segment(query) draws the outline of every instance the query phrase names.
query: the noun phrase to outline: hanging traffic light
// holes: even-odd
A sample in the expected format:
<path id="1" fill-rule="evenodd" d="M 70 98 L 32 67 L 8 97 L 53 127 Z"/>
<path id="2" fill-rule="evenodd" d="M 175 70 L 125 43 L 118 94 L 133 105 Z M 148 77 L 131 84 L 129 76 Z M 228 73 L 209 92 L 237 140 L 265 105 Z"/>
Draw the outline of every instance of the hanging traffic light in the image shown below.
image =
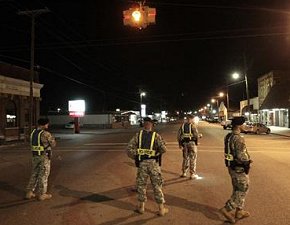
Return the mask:
<path id="1" fill-rule="evenodd" d="M 140 3 L 140 6 L 135 8 L 129 8 L 129 10 L 127 10 L 123 11 L 123 23 L 125 26 L 129 26 L 139 28 L 139 29 L 146 28 L 149 24 L 153 24 L 155 23 L 156 9 L 154 8 L 150 8 L 147 6 L 142 6 Z"/>

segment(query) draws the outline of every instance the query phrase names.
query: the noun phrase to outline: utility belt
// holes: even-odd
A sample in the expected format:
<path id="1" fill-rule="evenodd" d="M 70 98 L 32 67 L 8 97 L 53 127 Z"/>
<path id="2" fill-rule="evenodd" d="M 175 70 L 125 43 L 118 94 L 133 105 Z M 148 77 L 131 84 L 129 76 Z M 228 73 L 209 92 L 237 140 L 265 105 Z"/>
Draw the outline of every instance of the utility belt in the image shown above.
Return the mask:
<path id="1" fill-rule="evenodd" d="M 46 152 L 44 151 L 32 151 L 32 155 L 34 156 L 38 156 L 45 155 Z"/>
<path id="2" fill-rule="evenodd" d="M 45 155 L 49 157 L 50 160 L 51 154 L 51 150 L 44 149 L 44 147 L 42 146 L 32 146 L 32 155 L 35 156 L 40 156 Z"/>
<path id="3" fill-rule="evenodd" d="M 246 172 L 244 173 L 248 174 L 250 170 L 250 163 L 252 162 L 248 161 L 243 163 L 238 163 L 236 162 L 231 154 L 226 154 L 225 157 L 226 157 L 225 160 L 226 166 L 230 168 L 238 173 Z"/>
<path id="4" fill-rule="evenodd" d="M 197 140 L 190 137 L 191 138 L 183 138 L 181 141 L 181 145 L 184 145 L 184 143 L 189 144 L 187 143 L 194 142 L 197 146 Z"/>
<path id="5" fill-rule="evenodd" d="M 137 155 L 135 159 L 135 164 L 137 168 L 138 166 L 139 168 L 140 162 L 147 160 L 154 160 L 159 163 L 159 166 L 161 166 L 161 154 L 160 154 L 154 150 L 146 149 L 137 149 Z"/>

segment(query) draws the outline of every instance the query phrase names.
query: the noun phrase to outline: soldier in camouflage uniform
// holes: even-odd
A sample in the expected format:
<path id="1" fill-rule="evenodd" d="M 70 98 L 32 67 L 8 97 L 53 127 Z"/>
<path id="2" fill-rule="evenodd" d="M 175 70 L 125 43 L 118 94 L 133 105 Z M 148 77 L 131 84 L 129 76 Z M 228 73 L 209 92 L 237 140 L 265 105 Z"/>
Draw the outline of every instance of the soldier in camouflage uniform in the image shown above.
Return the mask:
<path id="1" fill-rule="evenodd" d="M 48 129 L 49 121 L 48 119 L 42 119 L 42 118 L 38 120 L 38 127 L 32 131 L 30 139 L 31 139 L 32 161 L 32 173 L 29 182 L 27 186 L 27 192 L 25 198 L 29 199 L 33 198 L 37 196 L 37 199 L 41 201 L 46 200 L 52 198 L 52 195 L 47 193 L 48 179 L 50 172 L 50 167 L 51 155 L 52 147 L 55 147 L 56 143 L 54 138 L 49 131 L 45 130 Z"/>
<path id="2" fill-rule="evenodd" d="M 250 213 L 244 210 L 245 200 L 249 187 L 249 172 L 251 160 L 246 147 L 244 138 L 240 134 L 242 125 L 245 121 L 245 117 L 234 117 L 232 121 L 232 125 L 233 129 L 231 133 L 227 134 L 225 138 L 225 162 L 229 172 L 232 181 L 233 191 L 231 198 L 227 201 L 225 205 L 220 211 L 231 223 L 235 223 L 236 219 L 240 219 L 245 218 L 250 216 Z"/>
<path id="3" fill-rule="evenodd" d="M 163 179 L 161 173 L 161 158 L 162 154 L 166 152 L 166 148 L 165 143 L 162 138 L 158 133 L 152 131 L 153 125 L 153 121 L 147 116 L 144 120 L 144 129 L 139 132 L 132 138 L 128 144 L 127 150 L 127 154 L 130 158 L 134 159 L 137 167 L 137 175 L 136 182 L 137 190 L 138 206 L 137 211 L 142 214 L 144 213 L 145 209 L 145 203 L 147 199 L 146 194 L 147 182 L 148 178 L 150 178 L 154 193 L 155 200 L 159 206 L 159 210 L 158 215 L 163 216 L 168 213 L 168 209 L 164 205 L 165 202 L 164 197 L 162 190 Z"/>
<path id="4" fill-rule="evenodd" d="M 193 115 L 188 115 L 187 118 L 187 122 L 183 123 L 179 130 L 178 131 L 177 138 L 179 146 L 182 150 L 183 154 L 182 171 L 181 177 L 186 177 L 186 175 L 189 168 L 190 174 L 190 179 L 195 179 L 199 176 L 196 173 L 197 151 L 198 140 L 199 136 L 198 131 L 195 124 L 194 123 L 194 119 Z"/>

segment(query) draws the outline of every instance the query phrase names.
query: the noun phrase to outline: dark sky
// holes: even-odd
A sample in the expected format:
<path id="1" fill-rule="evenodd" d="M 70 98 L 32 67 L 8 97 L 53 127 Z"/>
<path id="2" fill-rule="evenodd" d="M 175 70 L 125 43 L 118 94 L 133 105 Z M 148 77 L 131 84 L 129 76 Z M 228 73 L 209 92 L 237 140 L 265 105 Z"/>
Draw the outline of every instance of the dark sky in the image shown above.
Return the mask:
<path id="1" fill-rule="evenodd" d="M 47 7 L 52 11 L 36 18 L 36 38 L 35 63 L 39 66 L 40 80 L 43 84 L 41 109 L 44 114 L 50 109 L 67 108 L 67 100 L 85 98 L 90 112 L 119 109 L 139 109 L 139 89 L 146 91 L 147 95 L 144 100 L 151 110 L 182 110 L 197 109 L 206 103 L 230 81 L 230 74 L 236 71 L 243 73 L 247 67 L 251 97 L 257 96 L 257 77 L 274 69 L 289 69 L 290 61 L 289 49 L 290 21 L 290 1 L 256 0 L 202 0 L 198 1 L 175 0 L 165 1 L 157 0 L 147 1 L 146 5 L 157 8 L 156 24 L 141 30 L 123 26 L 122 11 L 128 9 L 134 1 L 117 0 L 95 1 L 91 0 L 83 1 L 50 1 L 46 0 L 30 1 L 0 0 L 0 29 L 1 33 L 0 52 L 0 60 L 9 63 L 29 68 L 30 52 L 30 18 L 16 14 L 20 10 L 29 10 Z M 245 87 L 243 83 L 229 88 L 231 104 L 236 106 L 245 96 Z"/>

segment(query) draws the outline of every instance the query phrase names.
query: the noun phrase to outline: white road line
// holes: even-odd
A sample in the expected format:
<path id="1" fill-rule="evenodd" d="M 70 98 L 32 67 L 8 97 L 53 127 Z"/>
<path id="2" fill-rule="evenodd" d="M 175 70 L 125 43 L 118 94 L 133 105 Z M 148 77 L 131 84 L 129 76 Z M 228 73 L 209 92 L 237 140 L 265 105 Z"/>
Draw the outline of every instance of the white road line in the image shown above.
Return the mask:
<path id="1" fill-rule="evenodd" d="M 85 146 L 91 148 L 97 147 L 95 148 L 103 147 L 110 148 L 108 147 L 119 148 L 124 148 L 126 147 L 128 143 L 117 143 L 110 142 L 106 143 L 91 143 L 85 144 L 81 146 L 75 146 L 61 147 L 57 147 L 57 149 L 67 149 L 82 148 L 80 147 Z M 247 149 L 250 151 L 253 149 L 289 149 L 289 147 L 271 146 L 262 146 L 264 145 L 255 146 L 247 145 Z M 202 145 L 202 144 L 196 147 L 198 147 L 198 150 L 211 149 L 224 149 L 224 146 L 220 145 L 219 146 L 207 145 Z M 175 147 L 179 150 L 178 146 L 176 142 L 167 142 L 166 146 L 169 148 Z"/>
<path id="2" fill-rule="evenodd" d="M 102 149 L 57 149 L 53 151 L 55 152 L 124 152 L 127 150 L 125 149 L 106 149 L 100 148 Z M 273 150 L 255 150 L 249 152 L 251 153 L 290 153 L 290 151 L 288 151 L 288 148 L 279 148 L 281 149 Z M 223 149 L 221 148 L 216 148 L 216 150 L 212 149 L 204 149 L 197 151 L 200 153 L 206 152 L 217 153 L 223 153 Z M 181 150 L 176 148 L 175 149 L 169 148 L 168 148 L 167 152 L 181 152 Z M 264 148 L 259 148 L 262 149 Z"/>

